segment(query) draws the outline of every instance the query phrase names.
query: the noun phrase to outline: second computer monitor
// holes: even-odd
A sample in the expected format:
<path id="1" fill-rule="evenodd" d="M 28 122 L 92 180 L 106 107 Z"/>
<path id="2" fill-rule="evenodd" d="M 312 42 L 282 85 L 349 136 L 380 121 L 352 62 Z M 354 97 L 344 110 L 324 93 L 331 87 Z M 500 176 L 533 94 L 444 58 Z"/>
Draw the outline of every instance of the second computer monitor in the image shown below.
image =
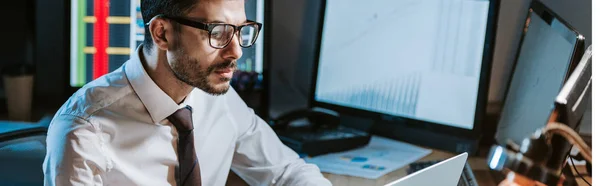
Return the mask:
<path id="1" fill-rule="evenodd" d="M 497 142 L 504 145 L 509 140 L 518 144 L 537 130 L 546 125 L 554 108 L 554 101 L 568 76 L 582 56 L 584 37 L 575 30 L 557 15 L 539 1 L 533 1 L 530 7 L 516 61 L 498 126 L 496 137 Z"/>

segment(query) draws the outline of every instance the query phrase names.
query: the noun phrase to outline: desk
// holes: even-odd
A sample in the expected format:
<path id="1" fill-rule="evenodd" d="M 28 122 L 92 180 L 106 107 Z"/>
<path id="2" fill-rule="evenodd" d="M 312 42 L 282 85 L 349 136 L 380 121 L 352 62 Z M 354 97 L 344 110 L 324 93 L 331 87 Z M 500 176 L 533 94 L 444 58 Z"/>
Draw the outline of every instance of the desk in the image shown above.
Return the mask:
<path id="1" fill-rule="evenodd" d="M 322 174 L 331 181 L 334 186 L 382 186 L 393 181 L 405 176 L 408 168 L 408 165 L 389 173 L 375 180 L 371 179 L 325 173 Z M 484 186 L 492 186 L 497 185 L 487 165 L 487 161 L 486 157 L 469 157 L 468 161 L 479 185 Z M 418 160 L 418 162 L 445 159 L 452 158 L 456 154 L 432 149 L 432 153 Z M 582 186 L 587 185 L 581 178 L 577 177 L 576 180 L 577 184 Z M 577 166 L 580 173 L 587 174 L 585 170 L 585 166 Z M 592 179 L 589 175 L 585 175 L 585 179 L 591 183 Z"/>
<path id="2" fill-rule="evenodd" d="M 405 176 L 408 168 L 408 165 L 389 173 L 375 180 L 356 177 L 332 174 L 327 173 L 323 173 L 324 176 L 331 181 L 334 186 L 381 186 L 391 182 Z M 486 164 L 486 158 L 482 157 L 469 157 L 468 161 L 474 173 L 479 185 L 496 185 L 492 178 L 492 177 Z M 455 154 L 443 151 L 435 150 L 432 149 L 433 152 L 417 161 L 427 161 L 434 160 L 447 159 L 455 156 Z"/>

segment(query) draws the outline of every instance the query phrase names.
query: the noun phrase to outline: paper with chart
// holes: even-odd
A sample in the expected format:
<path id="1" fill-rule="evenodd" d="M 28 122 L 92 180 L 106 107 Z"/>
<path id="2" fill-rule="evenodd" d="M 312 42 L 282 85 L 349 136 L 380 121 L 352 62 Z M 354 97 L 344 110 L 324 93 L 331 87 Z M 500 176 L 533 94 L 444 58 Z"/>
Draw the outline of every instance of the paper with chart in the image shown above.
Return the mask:
<path id="1" fill-rule="evenodd" d="M 377 136 L 373 136 L 369 144 L 365 147 L 349 151 L 329 154 L 313 157 L 305 157 L 304 159 L 309 163 L 315 164 L 324 172 L 342 175 L 346 175 L 371 179 L 375 179 L 409 164 L 422 158 L 431 153 L 431 150 L 422 148 L 406 143 Z"/>

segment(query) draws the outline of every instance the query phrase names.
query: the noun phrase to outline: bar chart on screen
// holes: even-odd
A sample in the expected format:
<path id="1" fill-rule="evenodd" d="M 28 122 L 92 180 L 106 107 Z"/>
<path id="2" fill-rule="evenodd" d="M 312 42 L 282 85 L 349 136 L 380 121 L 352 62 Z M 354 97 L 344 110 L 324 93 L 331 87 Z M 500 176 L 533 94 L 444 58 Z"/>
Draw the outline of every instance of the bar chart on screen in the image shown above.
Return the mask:
<path id="1" fill-rule="evenodd" d="M 365 84 L 337 90 L 333 92 L 323 94 L 322 98 L 340 104 L 349 104 L 348 106 L 381 112 L 395 115 L 414 116 L 416 111 L 417 102 L 419 95 L 421 79 L 421 73 L 411 73 L 396 78 L 379 81 L 371 84 Z"/>

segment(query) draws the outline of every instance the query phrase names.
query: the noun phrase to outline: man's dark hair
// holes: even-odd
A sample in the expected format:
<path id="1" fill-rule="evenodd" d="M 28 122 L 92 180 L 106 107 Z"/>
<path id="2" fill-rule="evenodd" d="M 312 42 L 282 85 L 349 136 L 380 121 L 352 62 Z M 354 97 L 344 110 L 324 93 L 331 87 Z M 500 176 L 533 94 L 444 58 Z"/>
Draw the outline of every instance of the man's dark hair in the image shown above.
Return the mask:
<path id="1" fill-rule="evenodd" d="M 145 24 L 149 23 L 151 19 L 158 15 L 162 15 L 174 17 L 178 17 L 183 16 L 193 9 L 196 4 L 198 0 L 141 0 L 141 11 L 144 23 Z M 144 38 L 143 47 L 146 51 L 150 51 L 153 46 L 153 40 L 150 33 L 149 25 L 145 25 L 145 33 Z M 176 32 L 180 30 L 180 25 L 173 22 L 174 28 Z"/>

